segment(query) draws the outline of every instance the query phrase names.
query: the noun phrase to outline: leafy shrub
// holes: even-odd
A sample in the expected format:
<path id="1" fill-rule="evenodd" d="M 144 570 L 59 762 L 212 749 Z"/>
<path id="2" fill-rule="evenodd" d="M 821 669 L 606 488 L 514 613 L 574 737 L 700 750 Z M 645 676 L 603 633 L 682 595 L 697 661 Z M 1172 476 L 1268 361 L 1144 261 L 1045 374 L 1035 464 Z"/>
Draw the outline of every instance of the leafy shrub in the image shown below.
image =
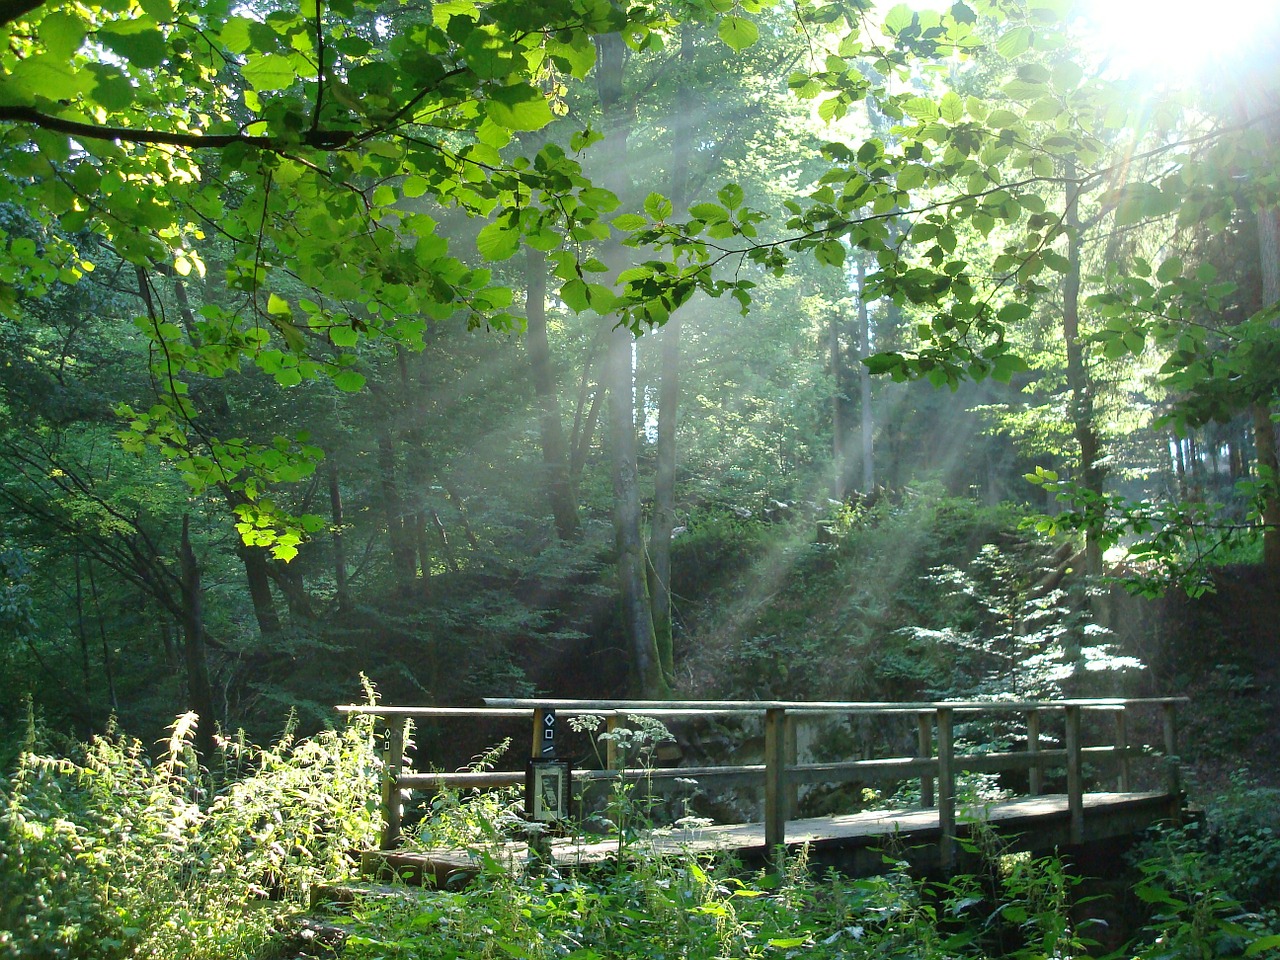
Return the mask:
<path id="1" fill-rule="evenodd" d="M 298 904 L 311 881 L 347 872 L 345 851 L 368 840 L 376 831 L 378 770 L 368 721 L 296 742 L 289 731 L 273 747 L 259 748 L 238 740 L 223 741 L 213 766 L 230 774 L 218 787 L 198 765 L 192 745 L 195 716 L 179 717 L 158 759 L 148 756 L 141 743 L 113 731 L 90 742 L 75 759 L 46 757 L 27 749 L 0 797 L 0 958 L 214 957 L 247 955 L 247 948 L 263 941 L 282 910 Z"/>
<path id="2" fill-rule="evenodd" d="M 1280 905 L 1280 789 L 1260 786 L 1241 771 L 1231 776 L 1225 789 L 1206 803 L 1202 820 L 1156 833 L 1139 849 L 1148 881 L 1176 888 L 1213 889 L 1254 909 Z"/>

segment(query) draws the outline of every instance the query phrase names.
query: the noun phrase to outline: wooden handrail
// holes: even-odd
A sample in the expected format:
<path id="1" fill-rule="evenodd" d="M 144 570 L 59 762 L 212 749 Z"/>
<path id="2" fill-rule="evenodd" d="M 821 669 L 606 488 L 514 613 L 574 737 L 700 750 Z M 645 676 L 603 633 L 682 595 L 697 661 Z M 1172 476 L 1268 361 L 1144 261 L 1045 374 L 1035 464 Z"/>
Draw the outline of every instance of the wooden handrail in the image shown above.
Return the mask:
<path id="1" fill-rule="evenodd" d="M 574 775 L 581 780 L 685 778 L 764 785 L 765 842 L 771 855 L 786 844 L 786 826 L 800 783 L 919 780 L 922 807 L 937 806 L 942 863 L 948 866 L 954 862 L 956 829 L 956 777 L 960 772 L 1028 771 L 1031 796 L 1042 792 L 1045 769 L 1065 766 L 1070 840 L 1078 843 L 1084 839 L 1084 760 L 1115 761 L 1120 792 L 1127 792 L 1131 783 L 1130 760 L 1158 753 L 1164 756 L 1166 787 L 1171 798 L 1179 798 L 1181 786 L 1177 758 L 1176 706 L 1189 701 L 1186 697 L 1077 699 L 1050 701 L 936 701 L 913 703 L 762 701 L 640 701 L 492 699 L 486 707 L 435 707 L 346 705 L 336 708 L 342 714 L 377 716 L 386 721 L 388 731 L 382 793 L 384 814 L 383 849 L 394 848 L 400 838 L 401 796 L 403 790 L 512 785 L 523 781 L 523 770 L 420 774 L 402 770 L 406 724 L 410 719 L 493 718 L 534 720 L 536 728 L 544 710 L 554 709 L 559 714 L 600 716 L 613 731 L 631 715 L 660 718 L 761 717 L 764 723 L 764 763 L 706 767 L 621 769 L 621 757 L 612 749 L 605 770 L 578 770 Z M 916 756 L 799 764 L 795 755 L 795 720 L 830 715 L 916 716 Z M 969 754 L 957 753 L 954 729 L 957 718 L 978 713 L 1021 713 L 1026 720 L 1026 750 Z M 1133 707 L 1159 707 L 1163 749 L 1129 744 L 1128 710 Z M 1114 713 L 1114 737 L 1109 745 L 1085 745 L 1082 740 L 1081 716 L 1098 711 Z M 1062 747 L 1042 747 L 1042 716 L 1052 710 L 1064 713 Z"/>

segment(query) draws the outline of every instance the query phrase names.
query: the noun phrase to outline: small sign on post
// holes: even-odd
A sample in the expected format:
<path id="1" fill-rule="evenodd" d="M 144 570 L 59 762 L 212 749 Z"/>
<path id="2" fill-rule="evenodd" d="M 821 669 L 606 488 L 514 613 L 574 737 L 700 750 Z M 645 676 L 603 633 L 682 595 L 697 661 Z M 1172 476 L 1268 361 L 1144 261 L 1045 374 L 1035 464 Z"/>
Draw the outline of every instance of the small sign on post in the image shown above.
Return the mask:
<path id="1" fill-rule="evenodd" d="M 525 806 L 525 818 L 534 822 L 553 822 L 568 818 L 570 809 L 571 781 L 570 761 L 552 758 L 534 758 L 529 761 L 526 773 Z"/>
<path id="2" fill-rule="evenodd" d="M 556 715 L 554 710 L 548 709 L 542 712 L 541 725 L 541 739 L 539 755 L 544 758 L 555 756 Z"/>
<path id="3" fill-rule="evenodd" d="M 532 822 L 553 822 L 569 817 L 571 790 L 571 773 L 569 761 L 556 758 L 556 715 L 553 708 L 537 708 L 534 712 L 534 728 L 532 756 L 526 770 L 525 817 Z"/>

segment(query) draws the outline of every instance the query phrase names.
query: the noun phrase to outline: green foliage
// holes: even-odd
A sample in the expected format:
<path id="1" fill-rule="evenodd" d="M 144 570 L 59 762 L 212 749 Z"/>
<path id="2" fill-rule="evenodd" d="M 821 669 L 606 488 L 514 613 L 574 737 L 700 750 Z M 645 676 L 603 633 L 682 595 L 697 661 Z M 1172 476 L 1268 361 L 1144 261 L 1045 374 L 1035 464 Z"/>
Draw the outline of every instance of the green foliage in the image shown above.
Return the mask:
<path id="1" fill-rule="evenodd" d="M 1263 910 L 1274 916 L 1280 901 L 1280 789 L 1263 786 L 1243 771 L 1237 771 L 1205 801 L 1202 817 L 1183 826 L 1155 832 L 1136 852 L 1146 885 L 1163 890 L 1167 896 L 1180 898 L 1179 904 L 1144 898 L 1148 902 L 1176 908 L 1184 915 L 1196 914 L 1196 923 L 1211 923 L 1219 916 Z M 1205 902 L 1209 890 L 1219 899 Z"/>
<path id="2" fill-rule="evenodd" d="M 194 716 L 180 717 L 157 757 L 149 757 L 142 744 L 115 731 L 93 740 L 75 757 L 57 758 L 26 751 L 0 797 L 0 956 L 16 958 L 218 957 L 243 956 L 262 947 L 281 915 L 297 907 L 311 883 L 346 873 L 348 849 L 369 842 L 375 831 L 378 772 L 368 721 L 297 742 L 289 731 L 273 747 L 253 747 L 240 738 L 224 741 L 214 767 L 225 772 L 216 780 L 197 765 L 193 750 Z"/>
<path id="3" fill-rule="evenodd" d="M 1091 897 L 1082 894 L 1082 881 L 1061 858 L 1007 854 L 979 823 L 964 846 L 976 870 L 941 881 L 913 880 L 890 854 L 882 876 L 860 879 L 813 872 L 803 848 L 778 873 L 745 873 L 731 861 L 703 856 L 657 857 L 638 844 L 620 849 L 618 869 L 581 870 L 562 876 L 500 868 L 495 857 L 481 859 L 492 866 L 467 888 L 368 900 L 355 906 L 354 926 L 341 954 L 345 959 L 521 956 L 525 958 L 678 957 L 688 960 L 773 957 L 858 958 L 908 957 L 943 960 L 997 956 L 1022 960 L 1099 955 L 1089 922 L 1078 918 Z M 1148 960 L 1172 956 L 1197 958 L 1260 953 L 1275 943 L 1261 923 L 1231 917 L 1229 901 L 1203 875 L 1163 887 L 1178 868 L 1173 860 L 1145 863 L 1136 893 L 1156 910 L 1152 922 L 1127 955 Z"/>

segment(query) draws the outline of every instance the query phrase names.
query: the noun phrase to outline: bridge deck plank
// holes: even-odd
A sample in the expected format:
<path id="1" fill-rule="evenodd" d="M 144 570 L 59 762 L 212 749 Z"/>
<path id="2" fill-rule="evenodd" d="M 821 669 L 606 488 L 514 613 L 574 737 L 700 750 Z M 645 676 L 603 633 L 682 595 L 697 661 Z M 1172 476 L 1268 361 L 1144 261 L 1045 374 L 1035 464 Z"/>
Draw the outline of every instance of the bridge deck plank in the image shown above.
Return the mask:
<path id="1" fill-rule="evenodd" d="M 892 837 L 901 846 L 934 842 L 940 832 L 938 811 L 932 808 L 900 811 L 876 811 L 787 821 L 785 837 L 789 848 L 808 843 L 817 851 L 868 850 Z M 956 809 L 961 834 L 965 833 L 967 821 L 986 820 L 1004 837 L 1022 835 L 1030 840 L 1022 848 L 1047 849 L 1064 842 L 1070 812 L 1066 794 L 1056 794 L 988 804 L 969 804 Z M 760 860 L 766 853 L 764 823 L 744 823 L 679 829 L 661 828 L 644 833 L 636 842 L 639 848 L 668 856 L 723 852 Z M 1095 840 L 1131 834 L 1164 817 L 1174 800 L 1164 792 L 1086 793 L 1085 797 L 1086 839 Z M 393 852 L 370 852 L 365 855 L 365 868 L 373 872 L 382 866 L 401 876 L 431 875 L 440 883 L 448 875 L 479 872 L 479 857 L 462 850 L 437 848 L 420 850 L 404 849 Z M 607 861 L 618 854 L 617 839 L 587 842 L 577 839 L 555 839 L 551 850 L 558 865 L 569 868 Z M 497 856 L 512 868 L 528 858 L 528 846 L 522 843 L 508 843 Z"/>

